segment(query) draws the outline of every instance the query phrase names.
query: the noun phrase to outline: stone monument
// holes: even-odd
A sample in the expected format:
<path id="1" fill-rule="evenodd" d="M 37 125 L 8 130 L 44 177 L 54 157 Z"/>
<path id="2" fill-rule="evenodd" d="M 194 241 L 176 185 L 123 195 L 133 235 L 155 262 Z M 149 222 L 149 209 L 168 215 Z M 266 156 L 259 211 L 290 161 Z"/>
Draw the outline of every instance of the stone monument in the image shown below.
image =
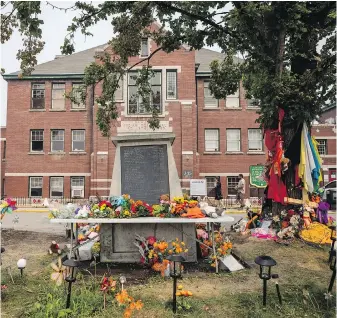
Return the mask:
<path id="1" fill-rule="evenodd" d="M 149 134 L 129 135 L 113 137 L 112 141 L 116 147 L 115 159 L 114 164 L 110 192 L 110 196 L 119 196 L 123 194 L 129 194 L 134 200 L 141 200 L 151 204 L 159 203 L 159 197 L 163 194 L 167 194 L 172 198 L 178 196 L 182 196 L 182 192 L 179 178 L 173 154 L 172 147 L 175 136 L 173 133 L 155 133 Z M 140 256 L 137 247 L 134 245 L 135 233 L 145 237 L 152 235 L 160 239 L 173 240 L 177 237 L 185 242 L 189 248 L 188 261 L 196 261 L 195 225 L 191 224 L 139 224 L 130 223 L 126 224 L 102 224 L 101 235 L 101 262 L 139 262 Z"/>

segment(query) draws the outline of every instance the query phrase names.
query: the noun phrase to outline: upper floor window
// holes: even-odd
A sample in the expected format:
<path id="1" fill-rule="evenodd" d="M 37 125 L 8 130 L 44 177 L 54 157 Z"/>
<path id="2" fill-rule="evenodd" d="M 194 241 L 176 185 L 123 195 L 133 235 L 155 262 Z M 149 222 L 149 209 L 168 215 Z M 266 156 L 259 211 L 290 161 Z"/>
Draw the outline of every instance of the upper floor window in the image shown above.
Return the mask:
<path id="1" fill-rule="evenodd" d="M 142 38 L 141 43 L 141 57 L 147 57 L 149 55 L 149 51 L 148 38 Z"/>
<path id="2" fill-rule="evenodd" d="M 31 130 L 31 144 L 30 151 L 35 152 L 41 152 L 43 151 L 44 135 L 44 131 L 42 130 Z"/>
<path id="3" fill-rule="evenodd" d="M 85 130 L 72 130 L 72 151 L 85 151 Z"/>
<path id="4" fill-rule="evenodd" d="M 167 70 L 166 75 L 167 93 L 167 99 L 177 99 L 177 71 L 175 70 Z"/>
<path id="5" fill-rule="evenodd" d="M 218 101 L 212 94 L 209 88 L 209 81 L 204 81 L 204 107 L 207 108 L 217 108 L 218 106 Z"/>
<path id="6" fill-rule="evenodd" d="M 29 197 L 42 197 L 43 179 L 43 177 L 30 177 L 29 180 Z"/>
<path id="7" fill-rule="evenodd" d="M 65 109 L 65 84 L 63 83 L 53 83 L 52 86 L 52 109 L 62 110 Z"/>
<path id="8" fill-rule="evenodd" d="M 237 152 L 241 151 L 241 130 L 239 129 L 227 129 L 227 151 L 230 152 Z"/>
<path id="9" fill-rule="evenodd" d="M 247 107 L 250 108 L 256 108 L 260 107 L 260 100 L 256 99 L 253 96 L 251 99 L 247 99 Z"/>
<path id="10" fill-rule="evenodd" d="M 70 106 L 74 109 L 84 109 L 85 107 L 85 103 L 82 102 L 81 98 L 82 92 L 85 88 L 84 89 L 83 84 L 77 83 L 73 83 L 72 86 L 72 95 L 75 99 L 75 102 L 72 102 L 72 106 Z"/>
<path id="11" fill-rule="evenodd" d="M 205 129 L 205 150 L 206 152 L 210 152 L 219 151 L 219 129 Z"/>
<path id="12" fill-rule="evenodd" d="M 226 97 L 226 107 L 229 108 L 238 108 L 240 107 L 239 92 L 240 94 L 239 88 L 235 93 Z"/>
<path id="13" fill-rule="evenodd" d="M 64 150 L 64 130 L 52 130 L 51 133 L 51 152 L 63 152 Z"/>
<path id="14" fill-rule="evenodd" d="M 137 76 L 137 72 L 130 72 L 128 75 L 128 114 L 149 114 L 144 104 L 140 95 L 138 95 L 138 88 L 136 84 Z M 162 83 L 161 79 L 162 75 L 161 71 L 155 71 L 154 76 L 150 79 L 151 83 L 151 92 L 150 101 L 151 107 L 157 109 L 159 113 L 161 112 L 162 96 Z"/>
<path id="15" fill-rule="evenodd" d="M 44 109 L 45 107 L 45 84 L 43 83 L 34 83 L 36 84 L 32 84 L 32 99 L 31 108 L 34 109 Z"/>
<path id="16" fill-rule="evenodd" d="M 248 129 L 248 150 L 251 151 L 262 151 L 262 133 L 261 129 Z"/>
<path id="17" fill-rule="evenodd" d="M 327 153 L 327 140 L 325 139 L 319 139 L 315 140 L 318 142 L 317 148 L 320 155 L 326 155 Z"/>

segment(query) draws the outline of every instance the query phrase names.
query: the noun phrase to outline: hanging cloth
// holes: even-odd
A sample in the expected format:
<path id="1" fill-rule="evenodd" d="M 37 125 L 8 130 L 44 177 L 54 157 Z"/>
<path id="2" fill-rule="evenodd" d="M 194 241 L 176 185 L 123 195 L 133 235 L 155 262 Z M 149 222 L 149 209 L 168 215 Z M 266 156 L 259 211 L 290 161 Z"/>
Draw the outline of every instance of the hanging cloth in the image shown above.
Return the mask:
<path id="1" fill-rule="evenodd" d="M 280 177 L 281 176 L 276 175 L 274 169 L 272 168 L 270 172 L 270 178 L 268 184 L 268 189 L 267 198 L 279 203 L 284 204 L 284 198 L 287 197 L 287 190 L 285 185 Z"/>
<path id="2" fill-rule="evenodd" d="M 314 161 L 315 166 L 313 170 L 312 171 L 312 176 L 314 188 L 314 191 L 317 191 L 319 186 L 320 173 L 321 165 L 315 151 L 312 139 L 310 135 L 308 133 L 308 139 L 311 153 L 312 153 Z"/>
<path id="3" fill-rule="evenodd" d="M 305 192 L 312 192 L 314 191 L 314 187 L 312 177 L 312 171 L 316 168 L 312 152 L 311 151 L 308 138 L 308 132 L 306 124 L 304 122 L 303 126 L 301 138 L 301 152 L 300 156 L 299 175 L 303 182 Z"/>
<path id="4" fill-rule="evenodd" d="M 317 167 L 319 172 L 318 184 L 318 186 L 320 182 L 323 182 L 323 178 L 321 168 L 323 163 L 318 151 L 318 146 L 317 148 L 318 143 L 314 137 L 312 135 L 311 139 L 313 146 L 315 157 L 317 160 L 318 166 L 315 167 Z"/>

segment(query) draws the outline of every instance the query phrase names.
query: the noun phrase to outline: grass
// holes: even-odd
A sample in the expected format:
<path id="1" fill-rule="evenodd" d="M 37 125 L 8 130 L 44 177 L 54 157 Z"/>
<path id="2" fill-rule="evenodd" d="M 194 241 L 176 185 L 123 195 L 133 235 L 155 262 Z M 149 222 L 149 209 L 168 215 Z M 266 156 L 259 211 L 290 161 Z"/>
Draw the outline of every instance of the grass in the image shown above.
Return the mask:
<path id="1" fill-rule="evenodd" d="M 178 314 L 177 317 L 234 317 L 261 318 L 284 317 L 336 317 L 336 295 L 328 302 L 324 296 L 331 276 L 331 272 L 327 263 L 328 249 L 324 248 L 319 249 L 308 246 L 298 241 L 287 247 L 272 242 L 249 238 L 245 239 L 237 238 L 234 242 L 236 251 L 249 261 L 259 255 L 266 254 L 275 258 L 278 264 L 273 269 L 273 273 L 278 273 L 283 305 L 279 305 L 273 280 L 268 281 L 268 295 L 266 309 L 262 305 L 262 284 L 257 274 L 257 267 L 234 273 L 224 273 L 218 274 L 193 272 L 185 274 L 181 282 L 185 288 L 193 292 L 193 296 L 189 299 L 192 306 L 192 311 Z M 18 270 L 12 265 L 15 284 L 11 283 L 8 273 L 2 268 L 2 282 L 8 285 L 2 296 L 2 317 L 62 317 L 62 310 L 65 306 L 66 293 L 64 287 L 56 288 L 49 279 L 50 271 L 49 264 L 53 257 L 34 251 L 34 265 L 31 259 L 23 280 L 19 276 Z M 103 297 L 99 289 L 99 278 L 95 280 L 87 276 L 78 280 L 74 285 L 72 297 L 72 307 L 75 312 L 67 317 L 95 318 L 123 317 L 123 308 L 119 308 L 111 295 L 108 299 L 106 311 L 102 309 L 103 303 Z M 141 298 L 145 307 L 140 311 L 134 313 L 133 317 L 144 318 L 160 318 L 173 317 L 171 308 L 166 305 L 172 296 L 172 281 L 156 276 L 146 280 L 144 284 L 131 285 L 127 284 L 126 289 L 136 300 Z M 11 253 L 9 247 L 5 253 Z M 42 244 L 39 239 L 35 244 Z M 13 259 L 9 254 L 8 259 Z"/>

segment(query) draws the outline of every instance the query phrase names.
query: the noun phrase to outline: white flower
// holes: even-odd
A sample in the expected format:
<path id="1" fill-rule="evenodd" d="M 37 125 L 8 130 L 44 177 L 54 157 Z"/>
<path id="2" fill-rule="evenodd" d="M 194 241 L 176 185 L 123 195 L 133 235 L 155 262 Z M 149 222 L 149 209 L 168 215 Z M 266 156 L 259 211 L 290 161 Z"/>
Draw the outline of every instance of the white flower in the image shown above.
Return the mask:
<path id="1" fill-rule="evenodd" d="M 279 222 L 280 220 L 279 216 L 274 216 L 273 219 L 274 222 Z"/>

